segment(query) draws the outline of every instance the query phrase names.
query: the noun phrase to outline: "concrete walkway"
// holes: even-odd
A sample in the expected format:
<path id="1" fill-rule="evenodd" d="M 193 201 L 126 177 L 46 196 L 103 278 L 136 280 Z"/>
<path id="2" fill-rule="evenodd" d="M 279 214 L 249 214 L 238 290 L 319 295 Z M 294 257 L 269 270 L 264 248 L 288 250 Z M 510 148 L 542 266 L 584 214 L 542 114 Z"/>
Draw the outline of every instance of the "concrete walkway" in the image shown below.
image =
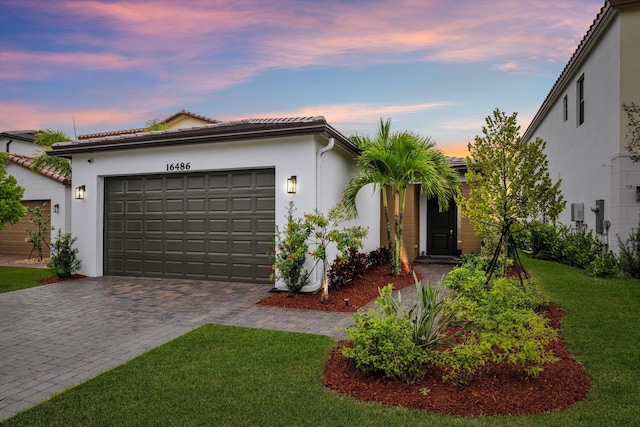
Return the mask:
<path id="1" fill-rule="evenodd" d="M 163 344 L 205 323 L 212 323 L 328 335 L 340 339 L 346 338 L 344 334 L 336 331 L 336 327 L 345 327 L 352 322 L 352 314 L 306 310 L 286 309 L 256 305 L 258 301 L 268 296 L 269 285 L 238 284 L 213 282 L 121 277 L 108 276 L 99 278 L 86 278 L 0 294 L 0 421 L 21 410 L 27 408 L 72 385 L 76 384 L 135 357 L 143 352 Z M 437 281 L 452 268 L 447 265 L 420 265 L 415 268 L 430 282 Z M 402 291 L 404 301 L 411 301 L 415 294 L 412 287 Z"/>

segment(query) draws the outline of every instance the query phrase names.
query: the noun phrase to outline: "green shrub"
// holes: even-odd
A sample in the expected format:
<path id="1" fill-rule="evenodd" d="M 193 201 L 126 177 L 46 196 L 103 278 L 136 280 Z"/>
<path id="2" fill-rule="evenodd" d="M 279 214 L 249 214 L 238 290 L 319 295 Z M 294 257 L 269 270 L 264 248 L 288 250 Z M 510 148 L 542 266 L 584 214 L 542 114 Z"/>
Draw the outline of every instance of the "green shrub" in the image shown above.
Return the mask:
<path id="1" fill-rule="evenodd" d="M 599 256 L 594 259 L 588 266 L 587 271 L 590 275 L 597 277 L 604 278 L 611 278 L 616 277 L 620 274 L 620 270 L 619 261 L 613 253 L 608 253 L 608 254 Z"/>
<path id="2" fill-rule="evenodd" d="M 485 287 L 485 276 L 475 264 L 461 266 L 453 270 L 445 282 L 456 293 L 456 298 L 453 302 L 453 308 L 458 310 L 458 315 L 473 323 L 474 327 L 465 337 L 462 343 L 443 351 L 437 358 L 437 363 L 444 372 L 443 379 L 458 384 L 467 384 L 478 369 L 488 361 L 499 363 L 508 363 L 530 375 L 535 376 L 541 372 L 543 365 L 557 360 L 551 351 L 546 350 L 547 345 L 557 338 L 557 332 L 548 326 L 547 320 L 535 313 L 535 309 L 545 304 L 547 300 L 539 290 L 537 283 L 531 279 L 522 282 L 504 277 L 495 278 Z"/>
<path id="3" fill-rule="evenodd" d="M 303 269 L 308 250 L 308 246 L 306 242 L 311 233 L 311 229 L 302 219 L 293 217 L 293 202 L 289 203 L 287 215 L 287 224 L 283 233 L 276 227 L 274 241 L 275 246 L 273 251 L 270 256 L 273 263 L 271 267 L 273 272 L 270 277 L 271 280 L 282 279 L 291 294 L 298 293 L 307 282 L 309 275 L 307 271 Z"/>
<path id="4" fill-rule="evenodd" d="M 45 215 L 43 211 L 40 207 L 36 207 L 33 209 L 29 208 L 28 210 L 29 218 L 28 219 L 29 223 L 35 224 L 35 230 L 25 229 L 27 233 L 26 241 L 32 244 L 32 252 L 36 251 L 39 260 L 43 260 L 43 250 L 47 243 L 47 239 L 49 234 L 48 225 L 50 222 L 50 215 Z M 43 204 L 43 208 L 46 208 L 46 204 Z"/>
<path id="5" fill-rule="evenodd" d="M 601 254 L 601 244 L 593 235 L 592 230 L 583 229 L 577 232 L 569 233 L 565 238 L 562 247 L 562 258 L 558 260 L 563 263 L 585 269 Z"/>
<path id="6" fill-rule="evenodd" d="M 57 237 L 53 244 L 50 259 L 48 263 L 48 267 L 52 268 L 58 277 L 65 277 L 70 276 L 80 269 L 81 264 L 79 259 L 77 259 L 78 249 L 72 247 L 77 239 L 69 233 L 63 234 L 59 228 L 58 230 Z"/>
<path id="7" fill-rule="evenodd" d="M 622 273 L 627 276 L 640 279 L 640 217 L 639 219 L 638 228 L 634 230 L 630 233 L 629 238 L 624 244 L 618 235 L 618 243 L 620 251 L 619 266 Z"/>
<path id="8" fill-rule="evenodd" d="M 358 312 L 354 314 L 354 324 L 345 329 L 353 347 L 343 347 L 342 352 L 343 356 L 352 362 L 357 369 L 366 373 L 373 373 L 382 372 L 385 376 L 403 381 L 407 383 L 414 383 L 420 380 L 424 374 L 423 366 L 429 356 L 420 346 L 416 345 L 412 338 L 412 327 L 408 314 L 397 305 L 393 299 L 389 299 L 392 289 L 392 285 L 387 285 L 381 292 L 381 297 L 375 302 L 378 306 L 375 310 L 370 309 L 366 312 Z"/>

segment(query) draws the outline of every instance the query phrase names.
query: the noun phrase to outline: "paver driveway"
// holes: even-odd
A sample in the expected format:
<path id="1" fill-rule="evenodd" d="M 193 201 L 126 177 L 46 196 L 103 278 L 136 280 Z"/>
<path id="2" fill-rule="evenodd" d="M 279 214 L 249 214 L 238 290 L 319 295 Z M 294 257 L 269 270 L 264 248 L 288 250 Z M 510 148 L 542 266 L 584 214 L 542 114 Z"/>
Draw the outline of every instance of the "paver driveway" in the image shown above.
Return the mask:
<path id="1" fill-rule="evenodd" d="M 133 358 L 143 352 L 167 342 L 202 324 L 213 323 L 320 334 L 344 338 L 335 328 L 350 325 L 352 314 L 268 307 L 255 304 L 268 295 L 269 285 L 241 284 L 177 280 L 118 277 L 107 276 L 99 278 L 87 278 L 0 294 L 0 421 L 20 410 L 38 403 L 52 394 Z M 434 266 L 421 273 L 431 281 L 440 279 L 451 266 Z"/>

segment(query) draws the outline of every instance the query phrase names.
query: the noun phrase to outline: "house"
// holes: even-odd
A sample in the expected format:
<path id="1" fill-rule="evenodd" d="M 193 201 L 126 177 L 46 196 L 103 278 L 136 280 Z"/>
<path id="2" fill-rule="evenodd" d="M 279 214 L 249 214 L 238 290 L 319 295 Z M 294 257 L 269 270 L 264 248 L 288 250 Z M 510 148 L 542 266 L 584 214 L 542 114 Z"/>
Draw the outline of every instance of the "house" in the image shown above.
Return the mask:
<path id="1" fill-rule="evenodd" d="M 558 218 L 562 223 L 571 225 L 574 229 L 587 228 L 614 251 L 618 250 L 616 235 L 626 241 L 633 227 L 637 229 L 640 213 L 640 163 L 633 163 L 626 149 L 627 118 L 622 105 L 633 103 L 640 104 L 640 0 L 609 0 L 605 4 L 565 67 L 522 137 L 527 142 L 539 137 L 547 142 L 546 152 L 549 162 L 549 171 L 552 178 L 562 180 L 561 189 L 568 205 Z"/>
<path id="2" fill-rule="evenodd" d="M 25 207 L 33 209 L 37 207 L 44 211 L 45 215 L 50 215 L 49 225 L 55 228 L 46 238 L 48 243 L 54 239 L 58 229 L 65 233 L 71 230 L 71 184 L 56 170 L 48 167 L 37 173 L 31 169 L 33 158 L 41 149 L 33 142 L 37 131 L 33 130 L 24 131 L 8 131 L 0 133 L 0 149 L 8 154 L 8 162 L 5 166 L 8 174 L 15 177 L 18 184 L 25 189 L 22 202 Z M 36 256 L 32 251 L 32 245 L 25 241 L 27 234 L 26 229 L 35 230 L 35 224 L 29 223 L 28 215 L 15 224 L 6 224 L 0 232 L 0 253 L 4 254 L 26 256 Z M 44 247 L 44 256 L 49 256 L 49 244 Z"/>
<path id="3" fill-rule="evenodd" d="M 193 127 L 167 129 L 163 131 L 104 134 L 53 145 L 53 155 L 72 159 L 74 169 L 72 186 L 77 194 L 72 201 L 74 216 L 72 230 L 82 263 L 81 273 L 91 276 L 116 275 L 269 283 L 269 253 L 272 249 L 275 225 L 284 228 L 289 202 L 293 202 L 296 216 L 318 209 L 325 213 L 341 199 L 343 188 L 356 172 L 355 160 L 359 153 L 351 141 L 330 126 L 322 116 L 295 118 L 255 119 L 210 123 Z M 379 194 L 369 191 L 357 196 L 360 215 L 356 223 L 370 228 L 364 251 L 379 248 Z M 321 272 L 317 268 L 304 291 L 317 290 L 321 284 Z M 295 181 L 296 189 L 286 188 Z"/>

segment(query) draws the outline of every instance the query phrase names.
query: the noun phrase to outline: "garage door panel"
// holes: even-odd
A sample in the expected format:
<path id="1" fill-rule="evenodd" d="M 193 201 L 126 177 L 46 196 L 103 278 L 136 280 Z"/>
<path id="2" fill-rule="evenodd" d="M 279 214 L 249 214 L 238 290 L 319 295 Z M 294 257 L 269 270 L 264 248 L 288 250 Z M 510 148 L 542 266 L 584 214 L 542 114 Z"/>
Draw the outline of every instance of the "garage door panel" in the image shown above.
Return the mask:
<path id="1" fill-rule="evenodd" d="M 275 174 L 273 169 L 263 170 L 224 171 L 219 172 L 106 178 L 105 241 L 105 274 L 133 275 L 156 277 L 177 277 L 215 280 L 269 283 L 270 263 L 267 253 L 271 250 L 275 224 Z M 129 188 L 138 192 L 128 192 Z"/>
<path id="2" fill-rule="evenodd" d="M 144 213 L 147 214 L 162 214 L 163 210 L 163 200 L 161 199 L 146 199 L 144 205 L 145 208 Z"/>

